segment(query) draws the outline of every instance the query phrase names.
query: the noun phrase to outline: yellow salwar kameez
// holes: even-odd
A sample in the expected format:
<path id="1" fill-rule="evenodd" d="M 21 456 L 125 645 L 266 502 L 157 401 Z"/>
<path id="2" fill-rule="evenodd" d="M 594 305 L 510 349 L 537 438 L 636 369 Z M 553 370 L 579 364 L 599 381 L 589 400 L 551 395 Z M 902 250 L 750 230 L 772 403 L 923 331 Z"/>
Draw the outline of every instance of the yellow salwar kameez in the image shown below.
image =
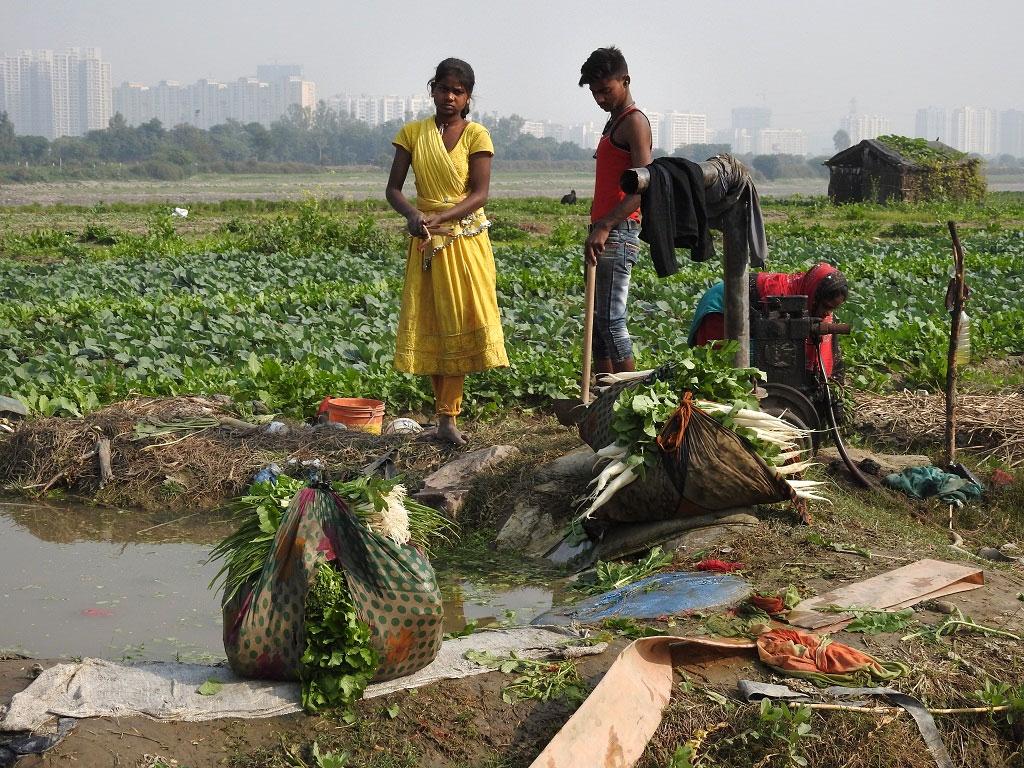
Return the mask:
<path id="1" fill-rule="evenodd" d="M 488 235 L 486 217 L 482 208 L 452 225 L 450 235 L 433 237 L 429 249 L 421 251 L 422 239 L 410 237 L 394 364 L 399 371 L 432 376 L 438 413 L 457 414 L 460 409 L 464 375 L 508 365 L 496 296 L 496 268 Z M 428 214 L 449 209 L 466 197 L 468 190 L 470 154 L 494 151 L 487 129 L 476 123 L 468 123 L 456 146 L 448 153 L 432 117 L 405 125 L 393 141 L 411 153 L 417 197 L 417 209 Z"/>

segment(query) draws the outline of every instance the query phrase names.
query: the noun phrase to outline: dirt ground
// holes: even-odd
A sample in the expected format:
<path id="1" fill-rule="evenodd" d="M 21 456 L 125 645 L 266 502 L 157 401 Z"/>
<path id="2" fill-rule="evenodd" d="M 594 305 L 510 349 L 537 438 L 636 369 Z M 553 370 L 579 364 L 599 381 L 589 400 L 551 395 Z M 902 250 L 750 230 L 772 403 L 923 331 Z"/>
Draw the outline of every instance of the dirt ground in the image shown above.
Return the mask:
<path id="1" fill-rule="evenodd" d="M 312 197 L 326 197 L 353 200 L 382 197 L 387 177 L 387 168 L 352 168 L 305 174 L 200 174 L 184 180 L 170 181 L 140 180 L 91 180 L 71 182 L 41 182 L 3 185 L 0 191 L 0 207 L 37 204 L 92 205 L 99 202 L 162 203 L 178 205 L 191 202 L 212 202 L 232 199 L 255 200 L 301 200 Z M 537 172 L 503 171 L 495 173 L 491 185 L 491 197 L 560 196 L 570 188 L 585 189 L 593 176 L 581 171 Z"/>
<path id="2" fill-rule="evenodd" d="M 340 169 L 314 174 L 280 174 L 226 175 L 202 174 L 178 181 L 124 180 L 100 180 L 6 184 L 0 190 L 0 207 L 28 205 L 92 205 L 99 202 L 162 203 L 181 205 L 190 202 L 212 202 L 230 199 L 266 200 L 301 200 L 310 197 L 329 197 L 356 200 L 382 197 L 386 179 L 386 169 Z M 559 197 L 572 188 L 582 194 L 592 188 L 592 173 L 584 171 L 525 171 L 496 168 L 491 181 L 490 197 Z M 797 194 L 822 195 L 826 191 L 827 179 L 789 179 L 759 183 L 761 194 L 784 196 Z"/>
<path id="3" fill-rule="evenodd" d="M 360 716 L 351 726 L 336 716 L 297 715 L 258 721 L 223 720 L 204 723 L 159 723 L 141 718 L 84 720 L 65 741 L 41 757 L 25 757 L 17 766 L 101 766 L 279 768 L 317 764 L 310 750 L 350 752 L 349 768 L 509 768 L 527 766 L 575 710 L 564 700 L 506 703 L 500 694 L 512 677 L 491 673 L 360 703 Z M 815 506 L 813 526 L 803 525 L 792 509 L 761 509 L 761 522 L 677 553 L 673 567 L 686 570 L 705 557 L 744 563 L 741 575 L 758 591 L 769 592 L 793 585 L 805 597 L 925 558 L 976 564 L 985 570 L 986 586 L 945 599 L 980 624 L 1020 636 L 1024 632 L 1024 569 L 1020 564 L 981 562 L 949 545 L 945 507 L 937 502 L 912 502 L 878 490 L 854 490 L 841 476 L 821 473 L 833 504 Z M 700 766 L 798 766 L 777 750 L 788 743 L 812 765 L 851 768 L 923 768 L 934 764 L 912 721 L 906 715 L 814 711 L 808 734 L 770 742 L 757 705 L 739 702 L 735 682 L 743 678 L 781 682 L 749 652 L 725 657 L 690 652 L 678 658 L 673 701 L 639 765 L 645 768 L 684 768 L 675 758 L 682 744 L 703 739 Z M 1020 640 L 963 631 L 943 640 L 901 639 L 922 626 L 879 635 L 839 632 L 835 638 L 889 661 L 904 661 L 912 672 L 892 684 L 935 708 L 980 707 L 977 692 L 988 678 L 1020 689 L 1024 683 L 1024 658 Z M 483 444 L 510 442 L 519 433 L 520 456 L 474 486 L 460 521 L 478 539 L 493 540 L 493 527 L 532 486 L 535 467 L 577 446 L 578 440 L 548 417 L 528 416 L 480 427 L 473 434 Z M 994 714 L 937 715 L 936 722 L 956 766 L 1024 767 L 1021 728 Z M 993 493 L 955 517 L 968 550 L 1021 540 L 1021 480 L 1015 485 Z M 593 633 L 612 642 L 607 652 L 578 662 L 582 677 L 593 687 L 629 639 L 598 625 Z M 0 660 L 0 705 L 29 684 L 33 660 Z M 676 636 L 706 633 L 702 615 L 646 623 Z M 921 604 L 913 617 L 923 626 L 946 620 L 949 605 Z M 526 560 L 517 560 L 524 583 L 545 583 L 552 575 Z"/>
<path id="4" fill-rule="evenodd" d="M 310 197 L 332 197 L 356 200 L 381 197 L 386 178 L 386 169 L 352 168 L 313 174 L 236 174 L 228 175 L 202 174 L 176 181 L 134 180 L 96 180 L 5 184 L 0 191 L 0 207 L 28 205 L 91 205 L 101 202 L 157 203 L 178 204 L 193 202 L 212 202 L 230 199 L 273 200 L 301 200 Z M 581 193 L 591 188 L 593 175 L 580 171 L 512 171 L 496 169 L 491 184 L 491 197 L 560 196 L 572 187 Z M 824 195 L 828 179 L 782 179 L 775 181 L 760 181 L 757 186 L 762 195 L 782 197 L 796 195 Z M 1019 191 L 1024 189 L 1024 178 L 1017 176 L 1000 176 L 989 179 L 990 191 Z"/>
<path id="5" fill-rule="evenodd" d="M 223 765 L 241 767 L 302 765 L 288 758 L 286 750 L 315 766 L 309 751 L 315 740 L 322 751 L 350 751 L 353 766 L 395 767 L 400 766 L 527 766 L 575 709 L 565 701 L 504 703 L 500 691 L 510 678 L 497 672 L 362 702 L 359 720 L 352 726 L 334 718 L 299 715 L 256 721 L 223 720 L 204 723 L 160 723 L 141 718 L 84 720 L 66 740 L 44 756 L 24 758 L 18 767 L 80 765 L 147 766 L 155 754 L 192 768 Z M 835 638 L 887 660 L 900 660 L 911 666 L 911 677 L 894 683 L 935 707 L 979 706 L 971 696 L 985 674 L 1019 686 L 1024 679 L 1024 662 L 1019 641 L 963 633 L 944 643 L 900 640 L 900 634 L 869 635 L 840 632 Z M 862 579 L 921 557 L 950 557 L 948 548 L 923 543 L 903 549 L 872 549 L 872 558 L 825 550 L 801 538 L 807 533 L 776 519 L 767 519 L 751 533 L 724 540 L 713 551 L 692 554 L 743 560 L 747 565 L 743 575 L 765 589 L 787 580 L 807 595 L 855 579 Z M 712 652 L 690 652 L 678 657 L 675 699 L 640 766 L 667 766 L 677 746 L 717 717 L 734 725 L 754 717 L 752 706 L 736 702 L 736 682 L 743 678 L 779 681 L 747 651 L 723 658 Z M 874 745 L 847 766 L 927 766 L 930 758 L 908 718 L 889 719 L 848 713 L 818 713 L 813 724 L 816 732 L 830 734 L 809 748 L 823 760 L 811 765 L 837 765 L 827 756 Z M 1024 604 L 1017 597 L 1024 589 L 1024 574 L 1018 566 L 985 565 L 986 586 L 946 599 L 980 624 L 1015 633 L 1024 632 Z M 994 720 L 980 714 L 937 718 L 956 765 L 1020 766 L 1021 754 L 1014 755 L 1013 731 L 1001 732 Z M 29 684 L 32 660 L 0 661 L 0 703 Z M 628 641 L 620 637 L 603 654 L 579 662 L 581 674 L 592 687 Z M 699 615 L 651 623 L 671 635 L 702 633 Z M 915 616 L 923 624 L 934 624 L 945 618 L 935 605 L 925 604 Z M 871 727 L 891 735 L 888 749 L 880 749 L 863 724 L 874 717 Z M 392 718 L 386 708 L 397 703 L 397 714 Z M 724 708 L 713 694 L 727 698 Z"/>

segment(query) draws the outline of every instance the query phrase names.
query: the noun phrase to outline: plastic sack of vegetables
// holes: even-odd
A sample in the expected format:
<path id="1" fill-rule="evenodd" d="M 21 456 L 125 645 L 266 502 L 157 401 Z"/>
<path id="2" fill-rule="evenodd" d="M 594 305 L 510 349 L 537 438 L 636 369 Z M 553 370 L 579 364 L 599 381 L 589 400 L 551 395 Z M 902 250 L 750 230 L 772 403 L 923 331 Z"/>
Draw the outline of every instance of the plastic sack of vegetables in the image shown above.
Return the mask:
<path id="1" fill-rule="evenodd" d="M 266 495 L 267 504 L 251 504 L 241 529 L 216 547 L 212 557 L 226 560 L 220 575 L 225 579 L 223 610 L 225 648 L 231 668 L 242 676 L 264 679 L 301 680 L 303 705 L 310 712 L 329 707 L 350 707 L 370 681 L 406 676 L 431 663 L 440 648 L 442 631 L 442 602 L 433 570 L 425 555 L 412 545 L 408 505 L 417 507 L 396 482 L 365 478 L 340 486 L 342 493 L 324 484 L 299 489 L 282 515 L 274 496 L 288 492 L 289 478 L 282 478 L 284 488 L 256 484 Z"/>
<path id="2" fill-rule="evenodd" d="M 800 442 L 806 435 L 783 421 L 758 411 L 748 383 L 759 373 L 752 369 L 734 370 L 729 363 L 729 350 L 692 349 L 681 361 L 647 372 L 604 379 L 612 382 L 589 407 L 580 427 L 581 437 L 597 452 L 601 469 L 585 502 L 581 517 L 631 523 L 699 515 L 724 509 L 784 501 L 799 497 L 819 498 L 811 492 L 820 484 L 792 478 L 808 465 L 800 461 Z"/>

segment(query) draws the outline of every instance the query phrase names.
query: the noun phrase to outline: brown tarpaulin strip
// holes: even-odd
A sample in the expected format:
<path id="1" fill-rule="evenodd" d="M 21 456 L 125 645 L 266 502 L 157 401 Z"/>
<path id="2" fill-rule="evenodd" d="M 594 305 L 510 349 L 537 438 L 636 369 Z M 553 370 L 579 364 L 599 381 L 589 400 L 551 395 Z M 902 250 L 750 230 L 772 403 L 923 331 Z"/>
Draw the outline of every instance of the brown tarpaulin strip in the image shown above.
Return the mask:
<path id="1" fill-rule="evenodd" d="M 737 641 L 721 638 L 659 636 L 636 640 L 622 651 L 586 700 L 531 764 L 532 768 L 630 768 L 638 761 L 661 722 L 663 711 L 670 701 L 673 679 L 672 648 L 685 644 L 693 644 L 730 651 L 755 649 L 753 641 Z"/>

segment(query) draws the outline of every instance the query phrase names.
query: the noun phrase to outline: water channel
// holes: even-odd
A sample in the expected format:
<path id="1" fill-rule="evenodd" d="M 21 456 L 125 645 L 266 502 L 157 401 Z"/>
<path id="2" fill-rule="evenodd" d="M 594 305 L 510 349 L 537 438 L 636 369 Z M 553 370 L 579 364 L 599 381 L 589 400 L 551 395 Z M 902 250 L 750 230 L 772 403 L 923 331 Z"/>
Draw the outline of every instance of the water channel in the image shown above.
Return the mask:
<path id="1" fill-rule="evenodd" d="M 219 595 L 207 588 L 219 565 L 205 563 L 211 545 L 232 531 L 232 525 L 212 512 L 186 516 L 100 508 L 62 502 L 32 502 L 0 499 L 0 650 L 17 651 L 36 658 L 96 657 L 117 660 L 158 660 L 215 661 L 223 658 Z M 445 604 L 445 630 L 457 631 L 473 620 L 483 625 L 513 615 L 522 624 L 552 607 L 552 590 L 542 587 L 491 588 L 472 581 L 439 573 Z"/>

